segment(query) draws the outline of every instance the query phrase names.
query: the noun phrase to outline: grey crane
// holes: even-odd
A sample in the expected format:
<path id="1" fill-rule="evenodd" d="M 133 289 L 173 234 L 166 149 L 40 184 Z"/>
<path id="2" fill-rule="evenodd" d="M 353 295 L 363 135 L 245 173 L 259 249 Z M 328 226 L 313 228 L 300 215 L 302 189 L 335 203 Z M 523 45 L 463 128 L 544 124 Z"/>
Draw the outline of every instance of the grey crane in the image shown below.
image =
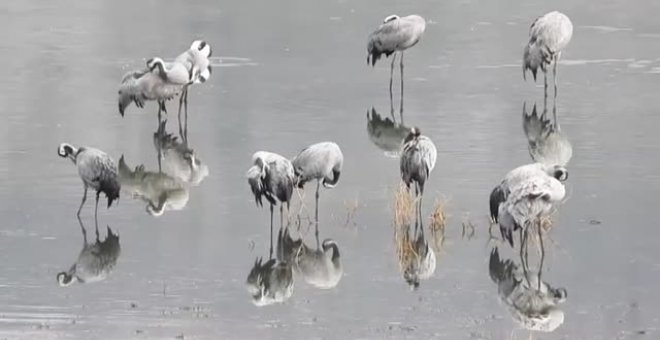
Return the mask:
<path id="1" fill-rule="evenodd" d="M 498 295 L 500 300 L 508 309 L 515 322 L 529 330 L 551 332 L 558 328 L 564 322 L 564 314 L 557 305 L 566 301 L 567 293 L 566 288 L 555 288 L 541 280 L 540 276 L 526 270 L 510 259 L 502 260 L 496 246 L 491 252 L 489 260 L 489 275 L 491 279 L 498 287 Z"/>
<path id="2" fill-rule="evenodd" d="M 539 115 L 535 104 L 530 115 L 527 112 L 525 103 L 523 106 L 523 129 L 528 141 L 528 148 L 531 158 L 536 162 L 548 165 L 554 165 L 567 166 L 572 156 L 572 146 L 566 135 L 562 132 L 556 118 L 556 105 L 553 106 L 553 111 L 555 118 L 553 123 L 547 116 L 547 111 L 544 104 L 543 114 Z"/>
<path id="3" fill-rule="evenodd" d="M 546 177 L 551 177 L 562 182 L 566 181 L 568 177 L 568 172 L 565 167 L 558 165 L 548 165 L 541 163 L 532 163 L 515 168 L 507 173 L 504 178 L 491 192 L 489 200 L 490 213 L 492 221 L 499 224 L 500 220 L 501 207 L 506 202 L 514 188 L 535 178 L 546 179 Z M 500 223 L 500 229 L 503 239 L 509 242 L 513 248 L 513 244 L 512 232 L 519 228 L 520 225 L 511 228 L 503 227 Z"/>
<path id="4" fill-rule="evenodd" d="M 525 80 L 527 70 L 530 70 L 535 80 L 539 68 L 544 74 L 544 90 L 547 97 L 547 86 L 548 88 L 547 75 L 548 67 L 553 64 L 554 92 L 555 99 L 557 95 L 557 64 L 561 56 L 561 52 L 569 43 L 572 37 L 573 31 L 573 25 L 569 18 L 564 14 L 557 11 L 553 11 L 535 19 L 530 28 L 529 34 L 530 38 L 528 44 L 525 46 L 523 56 L 523 76 Z"/>
<path id="5" fill-rule="evenodd" d="M 303 188 L 306 183 L 311 180 L 317 180 L 315 214 L 316 222 L 318 225 L 318 206 L 321 184 L 326 188 L 334 188 L 337 184 L 341 174 L 343 163 L 343 154 L 339 146 L 333 142 L 321 142 L 309 146 L 303 149 L 298 155 L 293 158 L 292 163 L 294 168 L 295 178 L 294 183 L 299 188 Z"/>
<path id="6" fill-rule="evenodd" d="M 283 207 L 286 202 L 288 212 L 293 191 L 294 179 L 294 171 L 292 163 L 284 157 L 278 154 L 266 151 L 258 151 L 253 154 L 252 159 L 253 164 L 248 170 L 246 175 L 257 206 L 263 206 L 262 198 L 265 198 L 270 204 L 270 225 L 271 235 L 273 230 L 273 211 L 278 199 L 280 203 L 280 224 L 283 225 Z M 273 241 L 271 236 L 271 251 Z"/>
<path id="7" fill-rule="evenodd" d="M 143 108 L 146 101 L 158 101 L 158 117 L 160 122 L 162 112 L 167 112 L 165 102 L 181 94 L 183 90 L 184 85 L 169 82 L 158 72 L 153 72 L 148 69 L 143 69 L 129 72 L 123 77 L 118 90 L 118 104 L 119 112 L 123 118 L 126 109 L 131 103 L 135 103 L 137 107 Z"/>
<path id="8" fill-rule="evenodd" d="M 370 34 L 368 38 L 367 51 L 367 64 L 374 66 L 383 53 L 387 57 L 393 54 L 391 65 L 390 80 L 389 90 L 392 95 L 392 85 L 393 71 L 396 58 L 396 52 L 400 52 L 401 90 L 401 96 L 403 99 L 403 54 L 405 50 L 417 44 L 420 40 L 425 30 L 426 22 L 420 15 L 412 15 L 401 17 L 397 15 L 390 15 L 384 19 L 379 28 Z"/>
<path id="9" fill-rule="evenodd" d="M 185 130 L 187 135 L 187 123 L 188 113 L 187 108 L 189 87 L 194 84 L 198 84 L 206 82 L 211 77 L 212 71 L 209 58 L 211 57 L 212 53 L 211 45 L 202 40 L 194 40 L 190 48 L 179 55 L 175 58 L 174 62 L 184 66 L 189 75 L 190 83 L 185 86 L 182 94 L 180 97 L 178 115 L 180 133 L 183 134 L 181 119 L 181 111 L 182 105 L 184 106 L 185 116 Z"/>
<path id="10" fill-rule="evenodd" d="M 426 136 L 421 135 L 421 130 L 417 127 L 412 127 L 403 142 L 400 160 L 400 171 L 402 180 L 408 189 L 410 189 L 411 184 L 415 183 L 415 193 L 418 199 L 418 213 L 421 221 L 421 210 L 423 193 L 425 184 L 435 166 L 437 155 L 437 150 L 431 139 Z"/>
<path id="11" fill-rule="evenodd" d="M 316 288 L 323 289 L 330 289 L 336 287 L 340 281 L 343 275 L 343 268 L 339 248 L 336 242 L 331 239 L 325 239 L 319 246 L 318 232 L 316 237 L 317 247 L 311 247 L 305 244 L 302 239 L 293 240 L 287 228 L 281 228 L 278 234 L 277 254 L 280 260 L 293 263 L 295 271 L 301 275 L 304 281 Z"/>
<path id="12" fill-rule="evenodd" d="M 72 265 L 68 271 L 61 272 L 57 274 L 57 280 L 60 286 L 65 287 L 77 282 L 84 283 L 88 283 L 101 281 L 107 278 L 114 268 L 121 251 L 118 234 L 114 233 L 107 225 L 107 234 L 104 240 L 100 242 L 98 228 L 96 228 L 96 239 L 95 243 L 88 243 L 87 238 L 86 230 L 82 223 L 82 220 L 78 219 L 79 221 L 83 236 L 83 247 L 79 254 L 77 261 Z"/>
<path id="13" fill-rule="evenodd" d="M 119 198 L 121 186 L 117 174 L 117 167 L 113 159 L 104 152 L 98 149 L 90 147 L 83 147 L 77 148 L 68 143 L 61 143 L 58 148 L 58 156 L 70 159 L 77 167 L 79 176 L 83 182 L 84 192 L 77 214 L 78 218 L 86 200 L 88 187 L 96 191 L 95 221 L 97 222 L 98 201 L 101 191 L 107 196 L 107 207 L 109 208 L 114 200 Z"/>
<path id="14" fill-rule="evenodd" d="M 510 188 L 510 191 L 505 201 L 499 207 L 498 213 L 500 229 L 503 235 L 507 235 L 511 244 L 513 231 L 520 229 L 524 237 L 521 237 L 521 243 L 520 247 L 521 257 L 524 250 L 527 246 L 527 236 L 530 229 L 535 226 L 538 234 L 541 256 L 541 263 L 543 263 L 544 257 L 544 251 L 541 222 L 541 218 L 549 215 L 554 207 L 564 199 L 565 195 L 565 189 L 563 184 L 556 178 L 547 174 L 546 172 L 540 171 L 525 179 Z"/>
<path id="15" fill-rule="evenodd" d="M 127 192 L 134 198 L 138 198 L 146 203 L 145 211 L 149 214 L 155 217 L 161 216 L 165 211 L 172 210 L 181 210 L 186 206 L 189 200 L 189 188 L 185 183 L 174 177 L 162 172 L 146 171 L 144 165 L 136 166 L 133 171 L 126 163 L 123 154 L 119 161 L 118 172 L 120 181 L 122 185 L 122 189 Z"/>
<path id="16" fill-rule="evenodd" d="M 258 306 L 262 306 L 284 302 L 292 296 L 294 288 L 293 269 L 292 270 L 293 262 L 286 259 L 283 253 L 281 253 L 278 244 L 278 251 L 277 258 L 272 258 L 273 246 L 271 241 L 269 253 L 271 254 L 268 261 L 264 264 L 262 258 L 256 259 L 246 281 L 246 287 L 249 293 L 252 297 L 252 302 Z M 281 236 L 282 232 L 282 228 L 280 228 L 279 235 Z M 273 239 L 272 230 L 269 238 Z"/>

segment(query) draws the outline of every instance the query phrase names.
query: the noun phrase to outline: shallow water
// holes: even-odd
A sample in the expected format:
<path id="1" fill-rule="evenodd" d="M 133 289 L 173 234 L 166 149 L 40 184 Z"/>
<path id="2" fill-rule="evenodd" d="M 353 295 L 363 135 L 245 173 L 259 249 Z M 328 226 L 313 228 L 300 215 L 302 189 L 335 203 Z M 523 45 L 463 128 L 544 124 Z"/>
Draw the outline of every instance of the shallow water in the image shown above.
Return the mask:
<path id="1" fill-rule="evenodd" d="M 4 218 L 0 233 L 0 339 L 138 339 L 284 338 L 371 338 L 524 339 L 530 335 L 515 324 L 497 297 L 497 288 L 489 278 L 488 194 L 508 170 L 530 161 L 521 121 L 522 103 L 542 105 L 543 88 L 521 80 L 520 57 L 531 19 L 552 9 L 539 1 L 500 4 L 474 1 L 359 2 L 285 1 L 264 9 L 264 2 L 138 2 L 9 1 L 0 15 L 0 60 L 5 67 L 0 86 L 0 112 L 4 119 L 0 157 L 0 209 Z M 660 65 L 660 28 L 655 15 L 660 8 L 656 1 L 560 1 L 554 5 L 572 18 L 576 30 L 560 64 L 557 107 L 562 129 L 573 145 L 567 202 L 560 208 L 548 242 L 544 279 L 568 290 L 564 324 L 551 334 L 533 333 L 539 339 L 619 339 L 659 336 L 657 283 L 660 278 L 656 200 L 660 186 L 656 160 L 660 143 L 657 94 Z M 101 148 L 118 160 L 122 154 L 131 170 L 142 163 L 146 171 L 158 171 L 153 136 L 158 127 L 152 102 L 143 111 L 131 106 L 123 120 L 117 113 L 116 87 L 124 72 L 141 67 L 148 56 L 175 56 L 199 36 L 214 46 L 214 74 L 208 83 L 191 89 L 188 143 L 208 169 L 208 176 L 186 189 L 186 204 L 155 218 L 145 212 L 146 203 L 125 191 L 117 207 L 99 209 L 101 239 L 107 225 L 120 234 L 121 254 L 113 273 L 103 282 L 58 287 L 55 274 L 72 266 L 83 244 L 75 213 L 83 190 L 74 167 L 54 152 L 61 141 Z M 338 187 L 321 191 L 320 238 L 333 238 L 340 247 L 344 274 L 336 289 L 319 290 L 296 278 L 293 296 L 286 303 L 258 308 L 251 303 L 244 283 L 256 256 L 268 257 L 269 210 L 256 208 L 244 177 L 254 151 L 266 149 L 291 157 L 308 144 L 330 139 L 342 146 L 346 163 Z M 396 260 L 391 208 L 399 178 L 398 161 L 372 142 L 366 117 L 373 107 L 383 120 L 390 115 L 387 60 L 373 69 L 365 65 L 366 37 L 386 15 L 419 12 L 429 21 L 423 41 L 405 54 L 404 126 L 419 126 L 438 146 L 438 162 L 426 189 L 424 216 L 430 215 L 435 199 L 443 200 L 448 221 L 443 249 L 438 252 L 436 274 L 413 293 L 404 282 Z M 82 213 L 90 239 L 94 227 L 92 196 Z M 291 208 L 306 217 L 313 213 L 313 187 L 305 190 L 305 209 Z M 171 102 L 167 132 L 177 134 L 176 105 Z M 314 244 L 314 231 L 303 221 L 301 231 L 307 244 Z M 462 237 L 462 223 L 469 220 L 475 227 L 474 237 Z M 394 106 L 398 109 L 398 83 L 396 77 Z M 506 257 L 516 255 L 502 245 Z"/>

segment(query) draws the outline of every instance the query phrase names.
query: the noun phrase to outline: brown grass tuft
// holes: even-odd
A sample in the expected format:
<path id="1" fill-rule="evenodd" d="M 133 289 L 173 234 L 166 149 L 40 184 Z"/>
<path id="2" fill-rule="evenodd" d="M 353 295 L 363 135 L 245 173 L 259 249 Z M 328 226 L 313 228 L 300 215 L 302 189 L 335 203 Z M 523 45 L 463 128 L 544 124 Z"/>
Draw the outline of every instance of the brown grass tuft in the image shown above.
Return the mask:
<path id="1" fill-rule="evenodd" d="M 431 243 L 437 254 L 441 250 L 444 243 L 445 235 L 445 231 L 447 219 L 444 210 L 445 204 L 446 203 L 436 198 L 435 206 L 432 213 L 430 217 L 430 221 L 429 228 L 432 238 Z"/>
<path id="2" fill-rule="evenodd" d="M 394 205 L 394 221 L 395 227 L 409 226 L 413 223 L 415 216 L 415 200 L 412 196 L 408 191 L 405 185 L 401 184 L 395 194 Z"/>

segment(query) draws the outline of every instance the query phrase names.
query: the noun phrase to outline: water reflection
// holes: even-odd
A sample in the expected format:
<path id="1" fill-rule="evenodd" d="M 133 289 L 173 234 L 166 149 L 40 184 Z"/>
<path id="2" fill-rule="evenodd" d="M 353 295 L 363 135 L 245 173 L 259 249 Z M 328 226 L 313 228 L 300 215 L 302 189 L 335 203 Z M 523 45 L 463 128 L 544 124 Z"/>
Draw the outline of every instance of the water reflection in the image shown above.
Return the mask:
<path id="1" fill-rule="evenodd" d="M 516 323 L 527 330 L 547 332 L 552 332 L 564 323 L 564 313 L 558 306 L 567 299 L 567 291 L 563 288 L 555 288 L 541 280 L 541 269 L 536 273 L 528 270 L 525 265 L 519 265 L 514 260 L 501 258 L 497 246 L 491 252 L 489 262 L 489 274 L 492 280 L 497 286 L 498 296 Z M 541 263 L 538 268 L 543 268 Z"/>
<path id="2" fill-rule="evenodd" d="M 394 219 L 393 223 L 395 231 L 394 233 L 395 251 L 400 270 L 404 280 L 409 284 L 410 288 L 414 290 L 419 288 L 421 280 L 426 280 L 434 275 L 436 267 L 436 253 L 426 240 L 422 218 L 417 214 L 415 201 L 405 187 L 401 186 L 395 197 L 394 214 Z M 436 247 L 440 249 L 444 235 L 444 225 L 440 225 L 441 219 L 432 215 L 432 224 L 431 228 Z M 411 227 L 414 215 L 414 229 L 411 233 Z"/>
<path id="3" fill-rule="evenodd" d="M 180 139 L 166 131 L 166 121 L 159 122 L 159 127 L 153 136 L 153 143 L 158 155 L 159 170 L 183 182 L 193 186 L 198 186 L 201 182 L 209 173 L 208 166 L 199 158 L 194 150 L 188 146 L 187 132 L 179 135 Z"/>
<path id="4" fill-rule="evenodd" d="M 392 120 L 388 117 L 384 118 L 373 107 L 367 111 L 367 130 L 369 138 L 373 144 L 383 151 L 387 157 L 398 158 L 401 150 L 401 146 L 403 141 L 411 129 L 407 127 L 401 122 L 397 122 L 392 114 Z"/>
<path id="5" fill-rule="evenodd" d="M 295 240 L 290 236 L 289 227 L 279 231 L 278 240 L 278 256 L 287 262 L 293 263 L 296 271 L 303 279 L 307 283 L 316 288 L 323 289 L 328 289 L 336 287 L 340 281 L 343 275 L 343 268 L 338 244 L 333 239 L 326 239 L 321 243 L 319 240 L 318 223 L 316 223 L 316 230 L 315 234 L 316 246 L 310 246 L 305 243 L 302 238 Z"/>
<path id="6" fill-rule="evenodd" d="M 572 156 L 572 146 L 565 134 L 561 131 L 560 126 L 557 120 L 556 103 L 553 107 L 553 121 L 548 117 L 546 101 L 544 102 L 542 115 L 538 115 L 536 105 L 534 104 L 531 114 L 528 114 L 526 102 L 523 105 L 523 126 L 524 132 L 528 141 L 528 147 L 531 158 L 536 162 L 542 163 L 548 165 L 559 165 L 566 166 L 569 162 Z"/>
<path id="7" fill-rule="evenodd" d="M 181 210 L 187 205 L 189 198 L 189 188 L 184 182 L 163 172 L 157 171 L 147 171 L 143 164 L 135 167 L 133 170 L 128 166 L 122 155 L 119 161 L 119 177 L 122 184 L 122 189 L 129 193 L 133 198 L 143 200 L 146 204 L 146 211 L 153 216 L 160 216 L 167 210 Z"/>
<path id="8" fill-rule="evenodd" d="M 98 227 L 96 227 L 96 239 L 94 243 L 88 243 L 86 230 L 81 219 L 78 219 L 83 237 L 83 246 L 76 261 L 68 271 L 57 273 L 57 280 L 60 286 L 65 287 L 77 282 L 84 283 L 98 282 L 106 279 L 115 266 L 121 251 L 118 234 L 114 233 L 108 225 L 105 240 L 100 240 Z"/>
<path id="9" fill-rule="evenodd" d="M 166 122 L 159 122 L 158 128 L 153 135 L 153 141 L 158 163 L 158 171 L 147 171 L 145 165 L 141 164 L 132 169 L 128 165 L 123 155 L 120 159 L 118 168 L 119 178 L 122 185 L 122 189 L 136 199 L 140 199 L 146 203 L 146 212 L 153 216 L 161 216 L 166 210 L 181 210 L 188 204 L 190 187 L 199 185 L 209 174 L 208 166 L 200 159 L 195 151 L 189 145 L 186 131 L 176 136 L 166 130 Z"/>
<path id="10" fill-rule="evenodd" d="M 294 283 L 292 265 L 290 261 L 285 261 L 278 251 L 278 258 L 270 258 L 264 263 L 261 257 L 257 258 L 247 278 L 246 284 L 248 292 L 252 298 L 252 302 L 257 306 L 263 306 L 285 302 L 293 295 Z M 272 254 L 272 241 L 270 248 L 270 254 Z M 271 240 L 273 235 L 271 229 Z"/>

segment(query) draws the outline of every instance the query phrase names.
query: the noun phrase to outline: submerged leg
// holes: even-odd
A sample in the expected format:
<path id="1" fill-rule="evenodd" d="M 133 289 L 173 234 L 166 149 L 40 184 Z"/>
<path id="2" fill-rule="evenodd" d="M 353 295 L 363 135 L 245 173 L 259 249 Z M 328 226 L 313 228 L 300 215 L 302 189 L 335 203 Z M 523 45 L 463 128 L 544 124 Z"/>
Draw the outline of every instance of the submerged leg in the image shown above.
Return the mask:
<path id="1" fill-rule="evenodd" d="M 86 200 L 87 192 L 87 185 L 84 185 L 84 193 L 83 197 L 81 201 L 81 203 L 77 212 L 77 217 L 80 218 L 80 213 L 83 206 Z"/>
<path id="2" fill-rule="evenodd" d="M 389 88 L 390 96 L 392 99 L 393 75 L 393 70 L 396 58 L 396 53 L 395 51 L 392 55 L 391 69 L 390 74 L 390 79 Z"/>

